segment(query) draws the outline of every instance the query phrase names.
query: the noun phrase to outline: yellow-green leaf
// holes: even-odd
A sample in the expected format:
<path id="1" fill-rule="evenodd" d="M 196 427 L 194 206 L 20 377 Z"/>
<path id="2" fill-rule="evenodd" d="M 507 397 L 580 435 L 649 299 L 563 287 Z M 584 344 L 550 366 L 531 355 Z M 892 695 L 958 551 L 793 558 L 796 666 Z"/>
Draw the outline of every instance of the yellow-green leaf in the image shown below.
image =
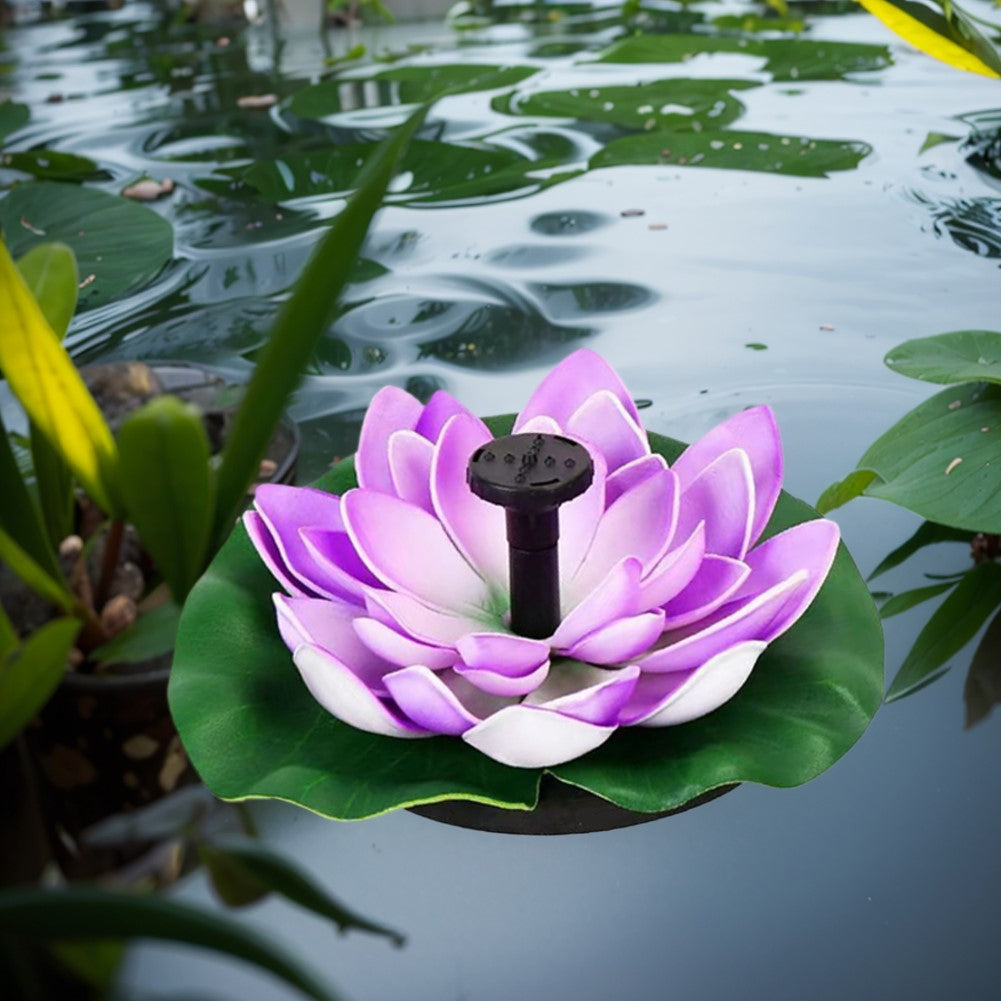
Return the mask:
<path id="1" fill-rule="evenodd" d="M 98 505 L 110 514 L 117 514 L 117 451 L 111 432 L 98 407 L 11 258 L 4 244 L 0 243 L 0 315 L 5 318 L 0 330 L 0 366 L 11 388 L 30 418 L 64 458 L 83 487 Z"/>
<path id="2" fill-rule="evenodd" d="M 72 250 L 64 243 L 53 242 L 37 245 L 17 260 L 17 266 L 50 326 L 60 340 L 64 337 L 75 311 L 78 297 L 78 275 L 75 257 Z"/>
<path id="3" fill-rule="evenodd" d="M 959 69 L 991 77 L 1001 77 L 1001 59 L 994 47 L 953 4 L 945 15 L 913 0 L 857 0 L 865 9 L 911 45 L 928 55 Z"/>
<path id="4" fill-rule="evenodd" d="M 49 573 L 33 559 L 10 534 L 0 528 L 0 562 L 6 563 L 12 572 L 47 601 L 68 612 L 78 607 L 76 600 L 61 581 Z"/>

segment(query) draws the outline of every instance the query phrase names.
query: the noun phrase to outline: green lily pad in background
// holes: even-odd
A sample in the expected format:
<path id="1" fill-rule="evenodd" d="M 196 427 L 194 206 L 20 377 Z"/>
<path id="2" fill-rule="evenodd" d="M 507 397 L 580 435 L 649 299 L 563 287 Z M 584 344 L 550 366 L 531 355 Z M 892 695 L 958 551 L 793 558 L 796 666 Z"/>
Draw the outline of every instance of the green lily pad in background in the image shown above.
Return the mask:
<path id="1" fill-rule="evenodd" d="M 907 341 L 892 349 L 884 359 L 886 365 L 899 374 L 929 382 L 946 384 L 981 381 L 1001 384 L 1001 332 L 968 330 L 953 332 Z"/>
<path id="2" fill-rule="evenodd" d="M 311 698 L 278 634 L 271 597 L 276 585 L 239 526 L 188 598 L 182 617 L 170 684 L 170 706 L 188 754 L 209 788 L 223 799 L 279 798 L 336 819 L 362 819 L 394 809 L 451 799 L 470 800 L 523 811 L 535 807 L 542 770 L 508 768 L 480 754 L 459 739 L 443 737 L 407 741 L 360 732 L 332 717 Z M 744 780 L 785 787 L 808 781 L 839 759 L 864 732 L 882 698 L 882 634 L 874 602 L 843 546 L 829 577 L 810 610 L 794 628 L 766 651 L 746 685 L 730 703 L 703 719 L 665 730 L 619 731 L 598 751 L 550 771 L 558 778 L 627 808 L 644 812 L 667 810 L 721 785 Z M 773 531 L 815 516 L 807 505 L 783 494 L 769 530 Z M 319 487 L 339 494 L 355 484 L 353 462 L 345 459 L 319 481 Z M 682 444 L 651 435 L 652 446 L 671 460 L 681 452 Z M 494 433 L 504 433 L 512 424 L 510 418 L 491 421 Z"/>
<path id="3" fill-rule="evenodd" d="M 26 105 L 14 102 L 10 100 L 5 100 L 0 105 L 0 141 L 21 128 L 27 123 L 30 117 L 30 110 Z"/>
<path id="4" fill-rule="evenodd" d="M 12 256 L 20 257 L 38 243 L 59 240 L 70 246 L 76 257 L 82 286 L 77 309 L 93 308 L 133 292 L 152 281 L 173 256 L 173 231 L 169 222 L 147 207 L 99 190 L 49 181 L 20 184 L 0 201 L 0 226 Z"/>

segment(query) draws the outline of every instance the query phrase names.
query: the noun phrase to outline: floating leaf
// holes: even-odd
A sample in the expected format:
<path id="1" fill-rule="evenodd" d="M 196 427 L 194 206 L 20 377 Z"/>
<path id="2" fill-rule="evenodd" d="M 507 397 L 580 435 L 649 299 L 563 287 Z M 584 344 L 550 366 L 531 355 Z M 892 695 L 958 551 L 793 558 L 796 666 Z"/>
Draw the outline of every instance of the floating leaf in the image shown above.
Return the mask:
<path id="1" fill-rule="evenodd" d="M 133 625 L 90 653 L 90 660 L 100 664 L 135 663 L 150 660 L 173 650 L 181 609 L 174 602 L 167 602 L 151 610 L 141 613 Z"/>
<path id="2" fill-rule="evenodd" d="M 806 39 L 752 39 L 708 36 L 700 34 L 676 35 L 659 35 L 637 34 L 616 42 L 598 58 L 598 62 L 631 64 L 684 62 L 696 56 L 715 53 L 736 53 L 765 59 L 764 69 L 777 81 L 833 80 L 845 78 L 846 74 L 881 70 L 893 62 L 886 46 L 845 42 L 818 41 Z"/>
<path id="3" fill-rule="evenodd" d="M 835 509 L 864 494 L 867 487 L 879 478 L 874 470 L 860 468 L 851 472 L 842 480 L 828 486 L 819 497 L 815 505 L 818 512 L 824 515 Z"/>
<path id="4" fill-rule="evenodd" d="M 505 767 L 452 737 L 407 741 L 361 732 L 333 718 L 309 696 L 277 631 L 271 597 L 276 585 L 241 528 L 237 528 L 189 597 L 182 616 L 169 690 L 172 713 L 191 759 L 210 788 L 224 799 L 277 797 L 339 819 L 355 819 L 418 804 L 459 798 L 514 809 L 531 809 L 536 803 L 542 771 Z M 746 780 L 784 786 L 808 781 L 844 754 L 866 728 L 882 697 L 882 634 L 875 605 L 843 547 L 818 598 L 797 625 L 765 652 L 747 684 L 730 703 L 706 717 L 678 727 L 617 732 L 602 749 L 553 770 L 556 777 L 631 809 L 654 812 L 674 807 L 723 784 Z M 768 530 L 773 532 L 815 515 L 808 506 L 784 495 Z M 355 485 L 353 462 L 345 459 L 319 481 L 319 488 L 340 494 Z M 652 446 L 672 462 L 683 445 L 651 434 Z M 505 433 L 512 424 L 510 418 L 491 420 L 493 433 Z M 227 627 L 217 627 L 224 613 Z"/>
<path id="5" fill-rule="evenodd" d="M 214 493 L 210 467 L 210 448 L 201 415 L 196 408 L 170 395 L 157 397 L 125 419 L 118 433 L 119 463 L 122 497 L 128 518 L 136 527 L 144 547 L 167 582 L 177 602 L 181 603 L 204 568 L 214 513 Z"/>
<path id="6" fill-rule="evenodd" d="M 956 582 L 951 580 L 949 581 L 920 587 L 894 595 L 884 602 L 880 609 L 881 618 L 886 619 L 901 613 L 942 594 L 954 587 Z"/>
<path id="7" fill-rule="evenodd" d="M 920 688 L 971 640 L 990 615 L 1001 603 L 1001 565 L 988 562 L 979 565 L 967 572 L 952 592 L 938 608 L 921 631 L 887 692 L 886 701 L 891 702 Z"/>
<path id="8" fill-rule="evenodd" d="M 99 190 L 47 181 L 20 184 L 0 201 L 0 225 L 11 253 L 18 257 L 39 242 L 57 240 L 65 242 L 74 251 L 81 279 L 80 309 L 88 309 L 132 293 L 155 278 L 173 256 L 173 232 L 170 223 L 147 207 Z"/>
<path id="9" fill-rule="evenodd" d="M 30 112 L 28 106 L 14 102 L 8 99 L 0 103 L 0 141 L 4 140 L 8 135 L 17 131 L 27 123 L 30 117 Z"/>
<path id="10" fill-rule="evenodd" d="M 942 144 L 959 141 L 962 137 L 956 136 L 930 130 L 927 134 L 919 150 L 919 155 Z"/>
<path id="11" fill-rule="evenodd" d="M 965 330 L 906 341 L 892 349 L 885 357 L 885 364 L 899 374 L 929 382 L 946 384 L 981 381 L 1001 384 L 1001 333 L 995 331 Z"/>
<path id="12" fill-rule="evenodd" d="M 245 961 L 273 974 L 317 1001 L 336 1001 L 337 995 L 274 943 L 272 938 L 243 925 L 226 916 L 156 895 L 117 893 L 95 887 L 71 886 L 59 890 L 13 889 L 0 892 L 0 930 L 4 935 L 47 940 L 104 939 L 155 939 L 187 944 L 212 950 Z"/>
<path id="13" fill-rule="evenodd" d="M 970 542 L 970 531 L 952 528 L 932 522 L 924 521 L 912 536 L 886 556 L 872 572 L 869 576 L 870 581 L 881 574 L 899 565 L 921 549 L 931 545 L 950 542 Z"/>
<path id="14" fill-rule="evenodd" d="M 913 0 L 859 0 L 862 6 L 903 39 L 926 54 L 956 68 L 991 77 L 1001 76 L 1001 59 L 991 41 L 984 37 L 971 20 L 953 3 L 944 4 L 941 11 L 921 2 Z"/>
<path id="15" fill-rule="evenodd" d="M 406 940 L 400 933 L 365 918 L 346 907 L 318 886 L 308 875 L 284 858 L 251 841 L 227 842 L 200 845 L 199 854 L 209 869 L 216 889 L 227 905 L 238 906 L 254 902 L 269 893 L 277 893 L 293 903 L 333 922 L 341 933 L 354 929 L 389 938 L 399 948 Z"/>
<path id="16" fill-rule="evenodd" d="M 595 168 L 633 164 L 665 165 L 744 170 L 808 177 L 825 177 L 835 171 L 854 169 L 872 150 L 867 144 L 856 141 L 829 140 L 730 130 L 711 132 L 705 130 L 700 132 L 661 132 L 632 135 L 613 140 L 592 156 L 588 166 Z"/>
<path id="17" fill-rule="evenodd" d="M 995 705 L 1001 703 L 1001 611 L 989 624 L 973 657 L 964 686 L 965 726 L 970 728 L 988 716 Z"/>
<path id="18" fill-rule="evenodd" d="M 2 166 L 30 174 L 39 179 L 71 182 L 106 178 L 111 176 L 90 159 L 73 154 L 43 149 L 37 149 L 28 151 L 7 153 L 2 156 Z"/>
<path id="19" fill-rule="evenodd" d="M 81 625 L 76 618 L 60 618 L 47 623 L 36 630 L 22 643 L 7 651 L 0 660 L 0 748 L 4 747 L 36 714 L 45 703 L 61 680 L 66 670 L 68 655 Z"/>
<path id="20" fill-rule="evenodd" d="M 110 430 L 73 363 L 36 302 L 4 246 L 0 243 L 0 314 L 6 319 L 0 330 L 0 367 L 12 390 L 31 420 L 67 463 L 90 496 L 108 513 L 116 512 L 117 451 Z M 11 195 L 0 204 L 0 209 L 9 202 Z"/>

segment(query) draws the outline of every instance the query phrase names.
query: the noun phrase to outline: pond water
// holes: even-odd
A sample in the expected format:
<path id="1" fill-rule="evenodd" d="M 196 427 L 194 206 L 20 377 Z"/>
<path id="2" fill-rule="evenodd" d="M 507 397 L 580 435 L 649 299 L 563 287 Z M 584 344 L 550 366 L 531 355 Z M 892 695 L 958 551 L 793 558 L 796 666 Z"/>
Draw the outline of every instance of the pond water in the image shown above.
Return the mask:
<path id="1" fill-rule="evenodd" d="M 67 342 L 78 360 L 194 360 L 244 380 L 276 308 L 355 176 L 357 159 L 405 114 L 405 105 L 450 84 L 459 92 L 440 100 L 372 232 L 354 284 L 291 409 L 305 431 L 300 476 L 308 480 L 355 447 L 361 412 L 377 387 L 392 382 L 423 396 L 444 387 L 483 414 L 516 410 L 548 367 L 579 345 L 600 350 L 642 400 L 647 428 L 688 440 L 747 404 L 770 403 L 783 430 L 790 492 L 811 501 L 927 390 L 884 369 L 882 355 L 901 340 L 951 330 L 997 328 L 1001 214 L 997 176 L 963 139 L 1000 104 L 996 82 L 943 67 L 903 46 L 851 3 L 790 4 L 807 33 L 731 31 L 712 22 L 746 5 L 650 3 L 644 21 L 624 24 L 615 7 L 497 6 L 494 19 L 458 32 L 438 23 L 319 33 L 314 23 L 181 25 L 155 8 L 131 2 L 119 11 L 81 12 L 7 31 L 4 88 L 31 116 L 6 138 L 4 182 L 41 177 L 0 200 L 8 240 L 73 228 L 54 208 L 68 182 L 113 195 L 140 176 L 174 180 L 174 191 L 145 209 L 171 228 L 128 217 L 110 239 L 114 276 L 99 255 Z M 350 905 L 407 933 L 404 950 L 357 935 L 335 939 L 325 925 L 277 902 L 245 915 L 355 999 L 648 998 L 996 998 L 1001 800 L 996 764 L 1001 714 L 964 730 L 965 653 L 941 681 L 881 710 L 861 742 L 831 770 L 799 790 L 744 787 L 698 810 L 641 826 L 582 837 L 522 838 L 450 828 L 404 812 L 344 825 L 273 803 L 254 808 L 262 832 Z M 126 997 L 291 998 L 276 982 L 185 949 L 135 948 L 125 967 Z M 864 574 L 914 529 L 918 520 L 883 503 L 858 500 L 834 515 Z M 886 577 L 889 591 L 924 583 L 923 573 L 964 569 L 964 547 L 952 545 Z M 887 671 L 892 676 L 928 614 L 921 608 L 887 622 Z M 385 60 L 330 63 L 359 44 Z M 181 897 L 209 900 L 198 875 L 176 889 Z M 276 95 L 269 108 L 239 107 L 240 97 Z M 87 159 L 20 156 L 42 149 Z"/>

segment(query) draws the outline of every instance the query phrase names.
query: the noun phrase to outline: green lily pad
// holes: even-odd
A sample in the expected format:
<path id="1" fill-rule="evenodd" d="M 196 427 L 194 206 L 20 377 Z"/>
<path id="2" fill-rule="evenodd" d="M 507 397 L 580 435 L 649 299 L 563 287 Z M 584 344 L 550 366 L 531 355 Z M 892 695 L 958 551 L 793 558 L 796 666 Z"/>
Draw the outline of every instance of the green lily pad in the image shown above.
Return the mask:
<path id="1" fill-rule="evenodd" d="M 358 819 L 405 807 L 451 799 L 469 800 L 512 809 L 532 809 L 536 803 L 542 770 L 511 768 L 494 762 L 456 738 L 403 740 L 364 733 L 334 719 L 310 697 L 275 626 L 271 595 L 276 585 L 240 527 L 236 529 L 186 602 L 178 637 L 169 693 L 172 712 L 188 754 L 209 788 L 223 799 L 279 798 L 336 819 Z M 729 782 L 752 781 L 775 786 L 792 786 L 812 779 L 842 756 L 866 729 L 882 698 L 882 635 L 876 605 L 843 546 L 829 577 L 809 611 L 792 630 L 767 649 L 748 682 L 735 698 L 711 715 L 676 728 L 619 730 L 603 747 L 582 758 L 550 770 L 560 780 L 581 787 L 622 806 L 642 812 L 664 811 Z M 770 533 L 816 516 L 806 504 L 783 494 L 769 528 Z M 345 459 L 317 482 L 320 487 L 339 494 L 355 484 L 353 462 Z M 651 434 L 652 447 L 672 461 L 683 449 L 683 444 Z M 495 434 L 510 429 L 511 417 L 490 421 Z"/>
<path id="2" fill-rule="evenodd" d="M 26 105 L 6 100 L 0 103 L 0 141 L 21 128 L 27 123 L 30 117 L 30 110 Z"/>
<path id="3" fill-rule="evenodd" d="M 12 256 L 20 257 L 38 243 L 60 241 L 69 245 L 74 252 L 82 285 L 78 305 L 79 310 L 95 307 L 133 292 L 152 281 L 173 256 L 173 231 L 170 223 L 149 208 L 99 190 L 48 181 L 20 184 L 0 201 L 0 226 Z"/>
<path id="4" fill-rule="evenodd" d="M 952 383 L 982 381 L 1001 384 L 1001 333 L 994 331 L 965 330 L 906 341 L 891 350 L 884 359 L 887 366 L 902 375 L 935 383 Z"/>
<path id="5" fill-rule="evenodd" d="M 693 166 L 752 171 L 807 177 L 825 177 L 834 171 L 854 169 L 872 149 L 864 143 L 855 141 L 821 140 L 765 133 L 725 130 L 717 132 L 655 132 L 622 137 L 612 141 L 592 156 L 588 166 L 595 168 L 629 164 Z"/>

